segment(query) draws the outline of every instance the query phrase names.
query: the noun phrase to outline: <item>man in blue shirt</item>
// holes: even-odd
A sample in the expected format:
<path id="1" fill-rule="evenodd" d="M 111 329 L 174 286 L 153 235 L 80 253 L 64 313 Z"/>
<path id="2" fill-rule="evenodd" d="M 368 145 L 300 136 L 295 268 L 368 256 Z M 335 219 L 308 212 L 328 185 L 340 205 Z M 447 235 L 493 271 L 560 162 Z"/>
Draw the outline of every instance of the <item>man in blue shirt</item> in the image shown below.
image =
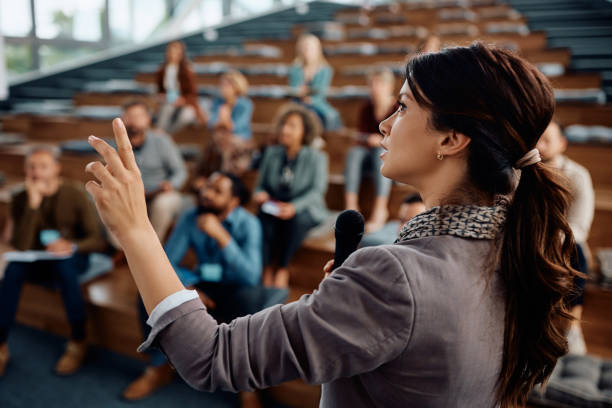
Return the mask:
<path id="1" fill-rule="evenodd" d="M 250 200 L 250 193 L 239 178 L 232 174 L 219 172 L 212 175 L 200 192 L 198 206 L 182 214 L 178 221 L 165 246 L 166 253 L 177 274 L 186 287 L 195 288 L 216 318 L 229 320 L 246 313 L 254 313 L 259 306 L 256 292 L 248 290 L 260 284 L 262 265 L 262 230 L 258 219 L 242 207 Z M 129 400 L 143 399 L 172 380 L 172 372 L 163 354 L 156 350 L 151 355 L 150 365 L 142 376 L 129 385 L 122 395 Z M 150 329 L 146 324 L 147 314 L 140 301 L 140 316 L 146 338 Z M 196 258 L 194 267 L 185 267 L 184 257 L 190 249 Z"/>

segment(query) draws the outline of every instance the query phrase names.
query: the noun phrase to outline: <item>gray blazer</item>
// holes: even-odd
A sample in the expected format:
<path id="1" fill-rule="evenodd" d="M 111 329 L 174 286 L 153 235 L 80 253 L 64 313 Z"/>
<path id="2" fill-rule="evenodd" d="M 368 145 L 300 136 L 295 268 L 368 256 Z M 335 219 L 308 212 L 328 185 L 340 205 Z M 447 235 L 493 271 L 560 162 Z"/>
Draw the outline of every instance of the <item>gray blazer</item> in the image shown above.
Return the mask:
<path id="1" fill-rule="evenodd" d="M 314 384 L 323 384 L 320 406 L 325 407 L 416 407 L 420 408 L 479 407 L 494 407 L 496 386 L 501 366 L 503 341 L 505 298 L 500 276 L 489 269 L 488 256 L 505 220 L 505 212 L 495 207 L 456 207 L 445 215 L 436 207 L 410 221 L 396 244 L 362 249 L 351 255 L 343 265 L 322 281 L 318 289 L 293 303 L 271 307 L 256 314 L 236 319 L 230 324 L 218 325 L 198 299 L 188 301 L 168 311 L 157 320 L 149 337 L 139 350 L 157 344 L 186 381 L 197 389 L 211 391 L 220 389 L 234 391 L 260 389 L 298 378 Z"/>
<path id="2" fill-rule="evenodd" d="M 325 154 L 309 146 L 303 146 L 296 159 L 293 182 L 290 190 L 291 202 L 296 208 L 296 212 L 308 211 L 315 222 L 321 222 L 327 217 L 327 210 L 325 200 L 328 182 L 328 160 Z M 277 145 L 268 147 L 261 162 L 255 192 L 264 191 L 274 197 L 280 189 L 281 176 L 285 150 L 283 146 Z"/>

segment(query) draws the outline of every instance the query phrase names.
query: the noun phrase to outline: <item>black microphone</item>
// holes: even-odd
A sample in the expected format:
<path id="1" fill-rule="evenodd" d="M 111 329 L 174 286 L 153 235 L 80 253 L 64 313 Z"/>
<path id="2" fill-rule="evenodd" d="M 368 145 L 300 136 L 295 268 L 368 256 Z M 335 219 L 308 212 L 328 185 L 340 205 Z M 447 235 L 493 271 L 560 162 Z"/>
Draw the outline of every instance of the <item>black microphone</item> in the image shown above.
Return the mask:
<path id="1" fill-rule="evenodd" d="M 334 228 L 336 242 L 335 247 L 334 262 L 333 269 L 340 267 L 345 260 L 356 250 L 361 240 L 364 233 L 364 218 L 358 211 L 352 210 L 345 210 L 338 215 Z"/>

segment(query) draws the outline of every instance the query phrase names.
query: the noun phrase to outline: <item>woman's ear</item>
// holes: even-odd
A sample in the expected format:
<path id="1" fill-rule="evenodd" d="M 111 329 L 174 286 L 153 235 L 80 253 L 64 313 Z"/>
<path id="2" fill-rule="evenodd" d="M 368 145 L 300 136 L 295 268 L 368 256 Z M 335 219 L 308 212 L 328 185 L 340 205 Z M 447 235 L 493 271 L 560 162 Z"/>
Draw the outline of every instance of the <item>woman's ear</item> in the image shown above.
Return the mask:
<path id="1" fill-rule="evenodd" d="M 439 148 L 440 148 L 440 153 L 444 156 L 452 156 L 460 154 L 467 152 L 467 147 L 470 143 L 471 139 L 462 133 L 457 132 L 453 130 L 453 131 L 446 134 L 441 140 Z"/>

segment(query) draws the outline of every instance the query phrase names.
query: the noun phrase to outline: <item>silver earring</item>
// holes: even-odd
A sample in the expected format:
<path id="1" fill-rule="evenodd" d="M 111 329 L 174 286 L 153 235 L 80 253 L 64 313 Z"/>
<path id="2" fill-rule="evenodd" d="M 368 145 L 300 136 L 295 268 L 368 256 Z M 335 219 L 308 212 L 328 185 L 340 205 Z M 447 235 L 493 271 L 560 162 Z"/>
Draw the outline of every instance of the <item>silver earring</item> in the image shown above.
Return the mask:
<path id="1" fill-rule="evenodd" d="M 436 156 L 437 159 L 441 161 L 442 159 L 443 161 L 443 156 L 441 152 L 438 152 Z"/>

